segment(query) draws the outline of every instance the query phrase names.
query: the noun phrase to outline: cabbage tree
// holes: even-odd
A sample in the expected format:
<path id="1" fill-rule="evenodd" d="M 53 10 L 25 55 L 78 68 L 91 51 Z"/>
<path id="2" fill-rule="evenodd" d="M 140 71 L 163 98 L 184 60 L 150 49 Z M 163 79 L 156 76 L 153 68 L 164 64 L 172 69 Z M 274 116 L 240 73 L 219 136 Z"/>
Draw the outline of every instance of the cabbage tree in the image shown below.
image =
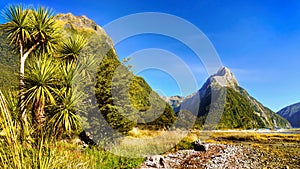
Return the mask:
<path id="1" fill-rule="evenodd" d="M 3 15 L 7 22 L 1 26 L 1 28 L 5 34 L 10 44 L 17 53 L 19 53 L 20 59 L 20 101 L 21 105 L 20 107 L 23 119 L 26 119 L 26 111 L 24 102 L 25 98 L 24 92 L 25 86 L 24 82 L 25 64 L 26 59 L 31 55 L 34 51 L 39 50 L 43 52 L 52 52 L 56 48 L 59 37 L 59 26 L 57 26 L 52 14 L 53 14 L 51 10 L 40 7 L 37 9 L 25 8 L 21 5 L 13 5 L 8 7 L 3 11 Z"/>

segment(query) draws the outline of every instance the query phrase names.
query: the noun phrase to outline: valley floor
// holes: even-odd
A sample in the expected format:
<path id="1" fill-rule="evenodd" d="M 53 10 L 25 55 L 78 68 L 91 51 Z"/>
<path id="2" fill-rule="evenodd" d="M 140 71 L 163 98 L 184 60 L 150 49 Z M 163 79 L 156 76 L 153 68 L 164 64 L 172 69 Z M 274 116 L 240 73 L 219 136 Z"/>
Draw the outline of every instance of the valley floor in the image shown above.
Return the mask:
<path id="1" fill-rule="evenodd" d="M 299 130 L 273 131 L 240 131 L 242 130 L 236 131 L 214 131 L 208 132 L 192 131 L 187 138 L 191 138 L 196 135 L 199 138 L 206 138 L 205 143 L 208 147 L 207 151 L 181 150 L 174 152 L 167 153 L 155 158 L 160 158 L 158 163 L 153 162 L 153 158 L 149 157 L 147 159 L 139 168 L 195 168 L 199 169 L 204 168 L 210 169 L 211 168 L 242 168 L 264 168 L 293 169 L 300 168 L 300 137 Z"/>

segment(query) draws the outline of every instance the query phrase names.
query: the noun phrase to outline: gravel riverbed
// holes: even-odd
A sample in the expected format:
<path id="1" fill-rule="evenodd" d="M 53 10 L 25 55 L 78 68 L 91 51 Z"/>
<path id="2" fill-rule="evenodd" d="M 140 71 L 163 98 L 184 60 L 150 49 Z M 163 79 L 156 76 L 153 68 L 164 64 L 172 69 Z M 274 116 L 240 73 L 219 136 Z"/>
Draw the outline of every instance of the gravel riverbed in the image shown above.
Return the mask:
<path id="1" fill-rule="evenodd" d="M 276 154 L 270 153 L 254 147 L 241 145 L 221 144 L 207 144 L 207 151 L 181 150 L 174 153 L 163 155 L 159 155 L 151 156 L 147 157 L 144 163 L 139 167 L 144 169 L 159 168 L 163 168 L 182 169 L 186 168 L 195 169 L 257 169 L 266 169 L 270 168 L 281 169 L 295 169 L 300 168 L 300 160 L 299 156 L 295 156 L 291 155 L 282 157 Z"/>

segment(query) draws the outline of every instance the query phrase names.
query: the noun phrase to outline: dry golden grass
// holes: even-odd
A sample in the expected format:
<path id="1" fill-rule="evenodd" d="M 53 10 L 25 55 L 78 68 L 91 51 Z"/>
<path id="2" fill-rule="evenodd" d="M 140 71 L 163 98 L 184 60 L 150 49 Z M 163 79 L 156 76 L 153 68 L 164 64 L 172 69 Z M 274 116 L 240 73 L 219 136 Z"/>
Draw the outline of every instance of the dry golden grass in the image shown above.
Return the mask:
<path id="1" fill-rule="evenodd" d="M 198 139 L 204 138 L 208 140 L 200 140 L 203 141 L 207 141 L 209 142 L 226 140 L 231 141 L 241 141 L 262 142 L 275 142 L 279 141 L 288 142 L 299 142 L 300 144 L 300 134 L 295 134 L 277 133 L 273 132 L 267 133 L 252 131 L 234 130 L 236 131 L 226 131 L 222 130 L 218 131 L 206 131 L 192 130 L 187 133 L 186 133 L 182 131 L 181 133 L 185 133 L 184 139 L 192 142 Z M 158 130 L 140 130 L 136 128 L 133 129 L 133 130 L 129 132 L 129 134 L 128 138 L 132 138 L 145 139 L 154 138 L 167 133 L 170 135 L 170 139 L 175 136 L 172 135 L 178 133 L 181 131 L 167 131 L 169 132 Z M 291 129 L 290 131 L 295 133 L 295 129 Z"/>
<path id="2" fill-rule="evenodd" d="M 190 148 L 192 142 L 198 139 L 205 142 L 223 144 L 230 144 L 237 143 L 241 144 L 250 145 L 257 148 L 269 148 L 269 146 L 263 147 L 267 144 L 270 145 L 283 144 L 291 144 L 300 145 L 300 134 L 295 134 L 275 133 L 266 133 L 254 131 L 233 130 L 227 131 L 205 131 L 193 130 L 186 133 L 182 133 L 183 135 L 178 135 L 179 131 L 172 131 L 168 132 L 164 131 L 160 131 L 142 130 L 135 129 L 130 132 L 130 136 L 126 137 L 122 142 L 121 147 L 127 147 L 123 150 L 136 149 L 135 153 L 140 152 L 140 153 L 151 152 L 156 152 L 161 155 L 164 152 L 161 150 L 167 150 L 167 152 L 171 151 L 175 151 L 179 148 Z M 159 137 L 162 135 L 166 136 L 162 138 Z M 295 130 L 292 128 L 291 132 Z M 174 142 L 175 139 L 178 142 Z M 176 143 L 178 143 L 176 147 L 175 146 Z M 178 141 L 181 139 L 180 143 Z"/>
<path id="3" fill-rule="evenodd" d="M 141 130 L 135 129 L 129 133 L 131 134 L 121 140 L 120 139 L 120 144 L 110 149 L 110 151 L 114 152 L 114 154 L 119 154 L 123 156 L 134 157 L 142 157 L 148 155 L 162 154 L 170 150 L 186 136 L 187 132 L 181 131 L 161 131 Z"/>
<path id="4" fill-rule="evenodd" d="M 215 140 L 222 140 L 237 141 L 241 141 L 260 142 L 299 142 L 300 144 L 300 134 L 293 134 L 273 133 L 267 133 L 247 132 L 214 132 L 216 133 L 212 134 L 212 139 Z"/>

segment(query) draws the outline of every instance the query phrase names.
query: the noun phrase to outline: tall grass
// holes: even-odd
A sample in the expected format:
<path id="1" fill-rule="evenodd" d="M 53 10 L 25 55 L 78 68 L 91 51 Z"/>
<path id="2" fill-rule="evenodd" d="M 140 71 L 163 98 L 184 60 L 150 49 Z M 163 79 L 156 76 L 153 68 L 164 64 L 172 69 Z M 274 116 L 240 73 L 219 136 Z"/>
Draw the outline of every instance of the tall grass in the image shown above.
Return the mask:
<path id="1" fill-rule="evenodd" d="M 11 117 L 11 115 L 6 103 L 5 99 L 1 91 L 0 92 L 0 109 L 1 113 L 0 124 L 1 132 L 2 138 L 1 136 L 0 151 L 0 157 L 1 163 L 3 168 L 16 168 L 21 169 L 22 165 L 23 155 L 21 146 L 18 142 L 17 133 L 17 128 Z"/>
<path id="2" fill-rule="evenodd" d="M 106 169 L 115 168 L 134 168 L 143 162 L 143 159 L 134 159 L 117 156 L 109 152 L 97 147 L 87 148 L 83 148 L 80 146 L 67 141 L 49 141 L 45 133 L 41 138 L 35 139 L 29 138 L 34 131 L 28 122 L 18 122 L 18 120 L 13 120 L 5 99 L 1 91 L 0 92 L 0 144 L 0 168 L 9 169 L 13 168 L 16 169 L 55 169 L 53 168 L 79 169 L 108 168 Z M 24 132 L 21 129 L 29 130 Z"/>

